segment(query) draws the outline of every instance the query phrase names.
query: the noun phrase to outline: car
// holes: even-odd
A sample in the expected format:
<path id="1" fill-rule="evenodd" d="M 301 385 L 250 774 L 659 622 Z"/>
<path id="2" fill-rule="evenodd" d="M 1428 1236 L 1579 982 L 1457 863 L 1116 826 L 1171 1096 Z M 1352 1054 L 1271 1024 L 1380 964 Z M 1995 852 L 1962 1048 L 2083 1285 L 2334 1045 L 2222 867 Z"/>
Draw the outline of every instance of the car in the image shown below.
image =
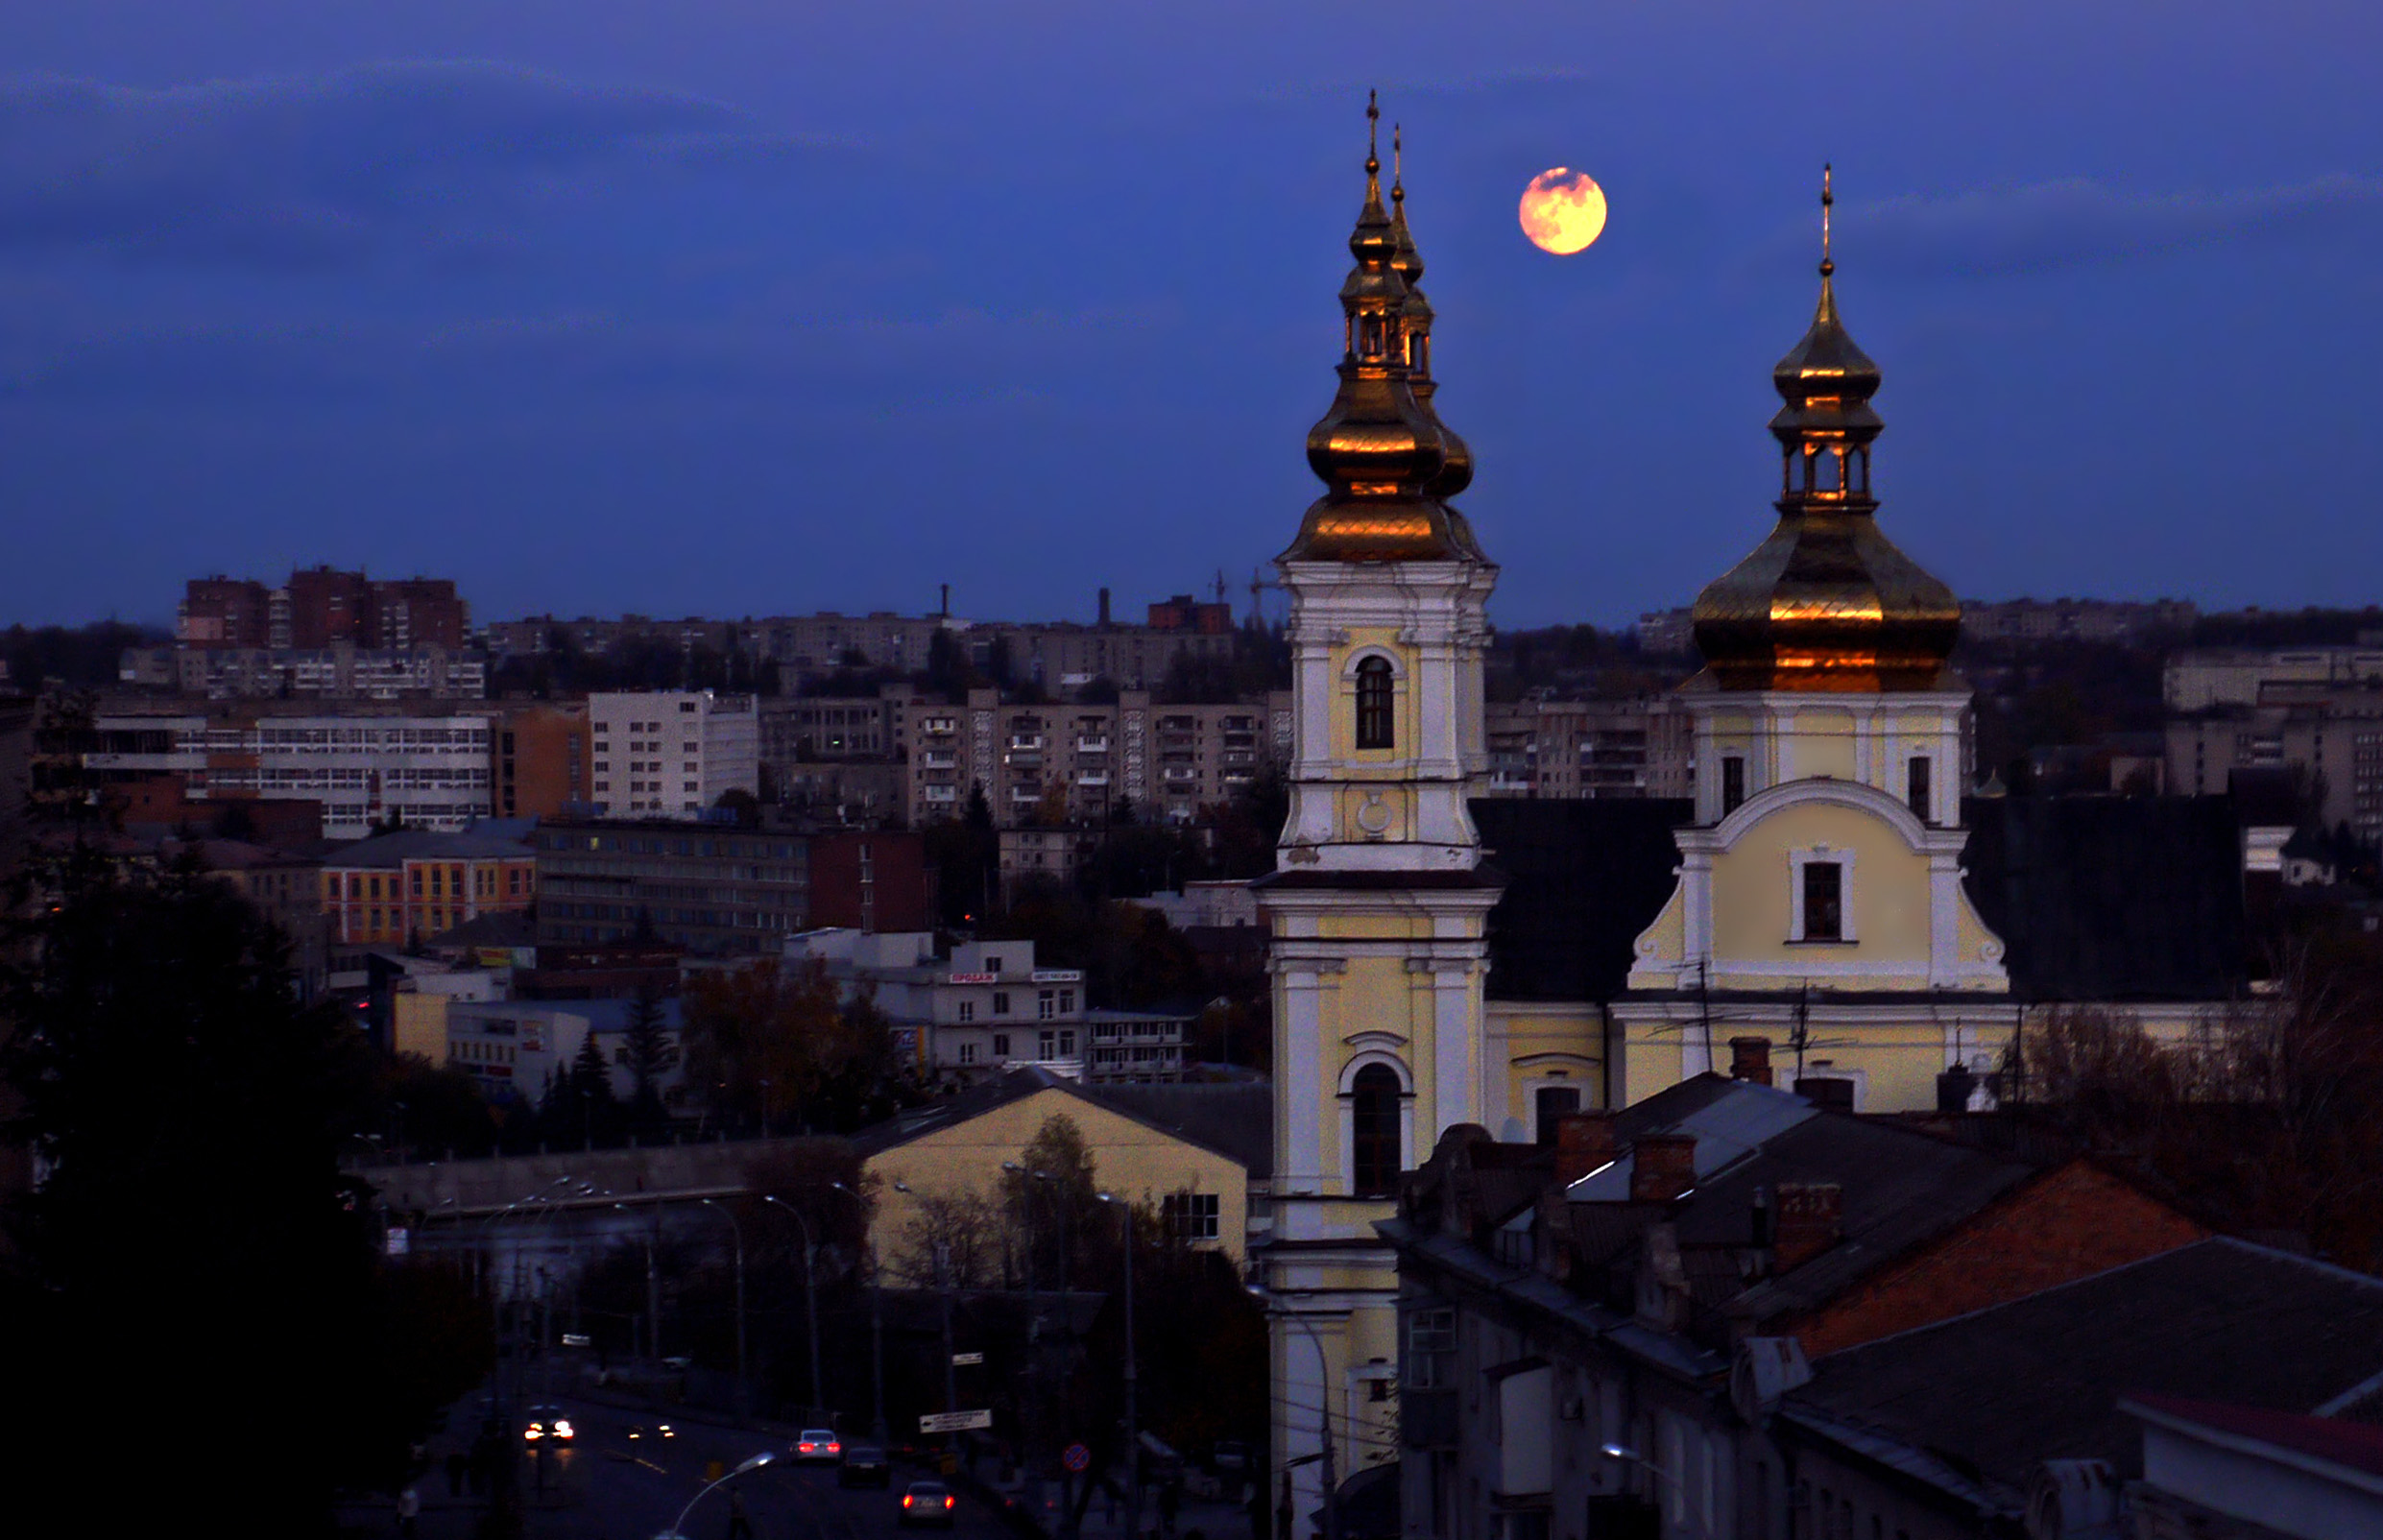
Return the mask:
<path id="1" fill-rule="evenodd" d="M 844 1449 L 839 1466 L 838 1480 L 840 1486 L 853 1487 L 871 1485 L 882 1488 L 890 1486 L 890 1469 L 885 1449 L 870 1444 L 852 1444 Z"/>
<path id="2" fill-rule="evenodd" d="M 804 1429 L 789 1450 L 790 1456 L 799 1463 L 833 1463 L 839 1460 L 844 1447 L 832 1431 L 822 1429 Z"/>
<path id="3" fill-rule="evenodd" d="M 568 1444 L 575 1440 L 575 1429 L 570 1419 L 560 1408 L 549 1405 L 530 1407 L 522 1434 L 525 1443 L 534 1444 L 556 1443 Z"/>
<path id="4" fill-rule="evenodd" d="M 626 1437 L 632 1441 L 644 1440 L 665 1440 L 675 1438 L 676 1434 L 673 1426 L 664 1422 L 651 1425 L 630 1425 L 626 1431 Z"/>
<path id="5" fill-rule="evenodd" d="M 956 1499 L 942 1481 L 922 1480 L 908 1483 L 901 1501 L 900 1522 L 904 1527 L 953 1527 Z"/>

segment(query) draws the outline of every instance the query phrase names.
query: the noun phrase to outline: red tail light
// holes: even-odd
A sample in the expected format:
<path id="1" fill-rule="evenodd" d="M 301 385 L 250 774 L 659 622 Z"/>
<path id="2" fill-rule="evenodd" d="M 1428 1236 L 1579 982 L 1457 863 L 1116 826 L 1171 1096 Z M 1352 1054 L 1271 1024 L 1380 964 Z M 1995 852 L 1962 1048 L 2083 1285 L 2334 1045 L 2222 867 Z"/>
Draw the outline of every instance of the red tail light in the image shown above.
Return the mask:
<path id="1" fill-rule="evenodd" d="M 955 1499 L 951 1496 L 947 1496 L 944 1501 L 944 1506 L 949 1509 L 954 1506 Z"/>
<path id="2" fill-rule="evenodd" d="M 907 1508 L 912 1507 L 914 1501 L 914 1496 L 906 1493 L 903 1500 L 903 1507 Z"/>

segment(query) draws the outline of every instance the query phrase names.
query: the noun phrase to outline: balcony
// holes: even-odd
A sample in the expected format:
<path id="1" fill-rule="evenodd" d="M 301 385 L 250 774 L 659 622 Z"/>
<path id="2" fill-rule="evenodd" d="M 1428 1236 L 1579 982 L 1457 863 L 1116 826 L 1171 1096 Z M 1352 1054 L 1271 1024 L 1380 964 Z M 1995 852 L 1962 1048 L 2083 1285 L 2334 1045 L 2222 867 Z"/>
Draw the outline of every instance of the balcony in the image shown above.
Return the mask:
<path id="1" fill-rule="evenodd" d="M 1039 734 L 1014 734 L 1008 739 L 1007 748 L 1013 751 L 1038 751 L 1046 747 L 1046 740 L 1044 736 Z"/>
<path id="2" fill-rule="evenodd" d="M 1043 788 L 1038 784 L 1023 784 L 1011 787 L 1009 799 L 1014 805 L 1028 805 L 1038 802 L 1043 795 Z"/>
<path id="3" fill-rule="evenodd" d="M 1195 783 L 1200 777 L 1196 768 L 1169 765 L 1163 770 L 1163 780 L 1170 784 L 1185 784 Z"/>
<path id="4" fill-rule="evenodd" d="M 1087 771 L 1078 773 L 1075 782 L 1076 785 L 1084 787 L 1104 787 L 1110 785 L 1112 778 L 1107 771 Z"/>
<path id="5" fill-rule="evenodd" d="M 946 769 L 956 768 L 957 760 L 956 752 L 950 750 L 923 750 L 919 756 L 922 766 L 931 769 Z"/>
<path id="6" fill-rule="evenodd" d="M 1108 737 L 1104 736 L 1079 736 L 1075 742 L 1075 751 L 1080 754 L 1106 754 L 1110 747 Z"/>
<path id="7" fill-rule="evenodd" d="M 949 804 L 957 802 L 957 786 L 947 784 L 929 784 L 921 788 L 921 795 L 924 802 L 931 804 Z"/>

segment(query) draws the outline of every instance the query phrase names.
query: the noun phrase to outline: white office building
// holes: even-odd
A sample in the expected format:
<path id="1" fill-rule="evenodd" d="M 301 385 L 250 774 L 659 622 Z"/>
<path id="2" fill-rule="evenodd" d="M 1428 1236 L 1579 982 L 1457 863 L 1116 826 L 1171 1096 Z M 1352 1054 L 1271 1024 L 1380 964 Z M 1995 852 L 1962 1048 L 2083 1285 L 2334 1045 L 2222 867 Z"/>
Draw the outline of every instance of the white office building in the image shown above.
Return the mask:
<path id="1" fill-rule="evenodd" d="M 758 796 L 759 734 L 754 697 L 719 695 L 708 690 L 598 693 L 588 698 L 592 739 L 590 798 L 607 816 L 695 819 L 733 788 Z"/>

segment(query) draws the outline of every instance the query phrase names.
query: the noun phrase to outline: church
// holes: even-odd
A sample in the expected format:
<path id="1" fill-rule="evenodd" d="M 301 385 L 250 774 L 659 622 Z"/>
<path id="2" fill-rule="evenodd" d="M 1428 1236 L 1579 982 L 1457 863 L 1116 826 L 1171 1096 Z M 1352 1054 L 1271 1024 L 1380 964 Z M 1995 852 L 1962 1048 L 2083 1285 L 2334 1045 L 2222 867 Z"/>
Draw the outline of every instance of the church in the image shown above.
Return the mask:
<path id="1" fill-rule="evenodd" d="M 1543 1138 L 1562 1112 L 1626 1105 L 1705 1071 L 1763 1080 L 1848 1112 L 1897 1112 L 1987 1105 L 2013 1041 L 2051 1013 L 2080 1004 L 2126 1014 L 2172 1040 L 2197 1031 L 2248 987 L 2239 832 L 2227 799 L 2039 799 L 1975 794 L 1970 689 L 1949 665 L 1962 617 L 1953 590 L 1898 548 L 1880 526 L 1872 469 L 1881 373 L 1840 317 L 1823 177 L 1818 300 L 1808 327 L 1772 372 L 1781 469 L 1769 536 L 1697 596 L 1694 635 L 1705 667 L 1679 688 L 1695 735 L 1694 797 L 1677 801 L 1476 801 L 1467 791 L 1485 771 L 1483 663 L 1497 567 L 1455 499 L 1474 479 L 1472 451 L 1435 412 L 1431 310 L 1397 165 L 1385 202 L 1370 105 L 1363 201 L 1352 234 L 1337 392 L 1306 444 L 1323 493 L 1276 564 L 1291 602 L 1293 747 L 1277 870 L 1254 884 L 1272 948 L 1274 1167 L 1252 1212 L 1252 1268 L 1273 1305 L 1274 1468 L 1291 1466 L 1297 1512 L 1315 1510 L 1325 1482 L 1399 1456 L 1397 1286 L 1393 1256 L 1373 1226 L 1391 1212 L 1396 1184 L 1453 1124 L 1477 1123 L 1508 1141 Z"/>

